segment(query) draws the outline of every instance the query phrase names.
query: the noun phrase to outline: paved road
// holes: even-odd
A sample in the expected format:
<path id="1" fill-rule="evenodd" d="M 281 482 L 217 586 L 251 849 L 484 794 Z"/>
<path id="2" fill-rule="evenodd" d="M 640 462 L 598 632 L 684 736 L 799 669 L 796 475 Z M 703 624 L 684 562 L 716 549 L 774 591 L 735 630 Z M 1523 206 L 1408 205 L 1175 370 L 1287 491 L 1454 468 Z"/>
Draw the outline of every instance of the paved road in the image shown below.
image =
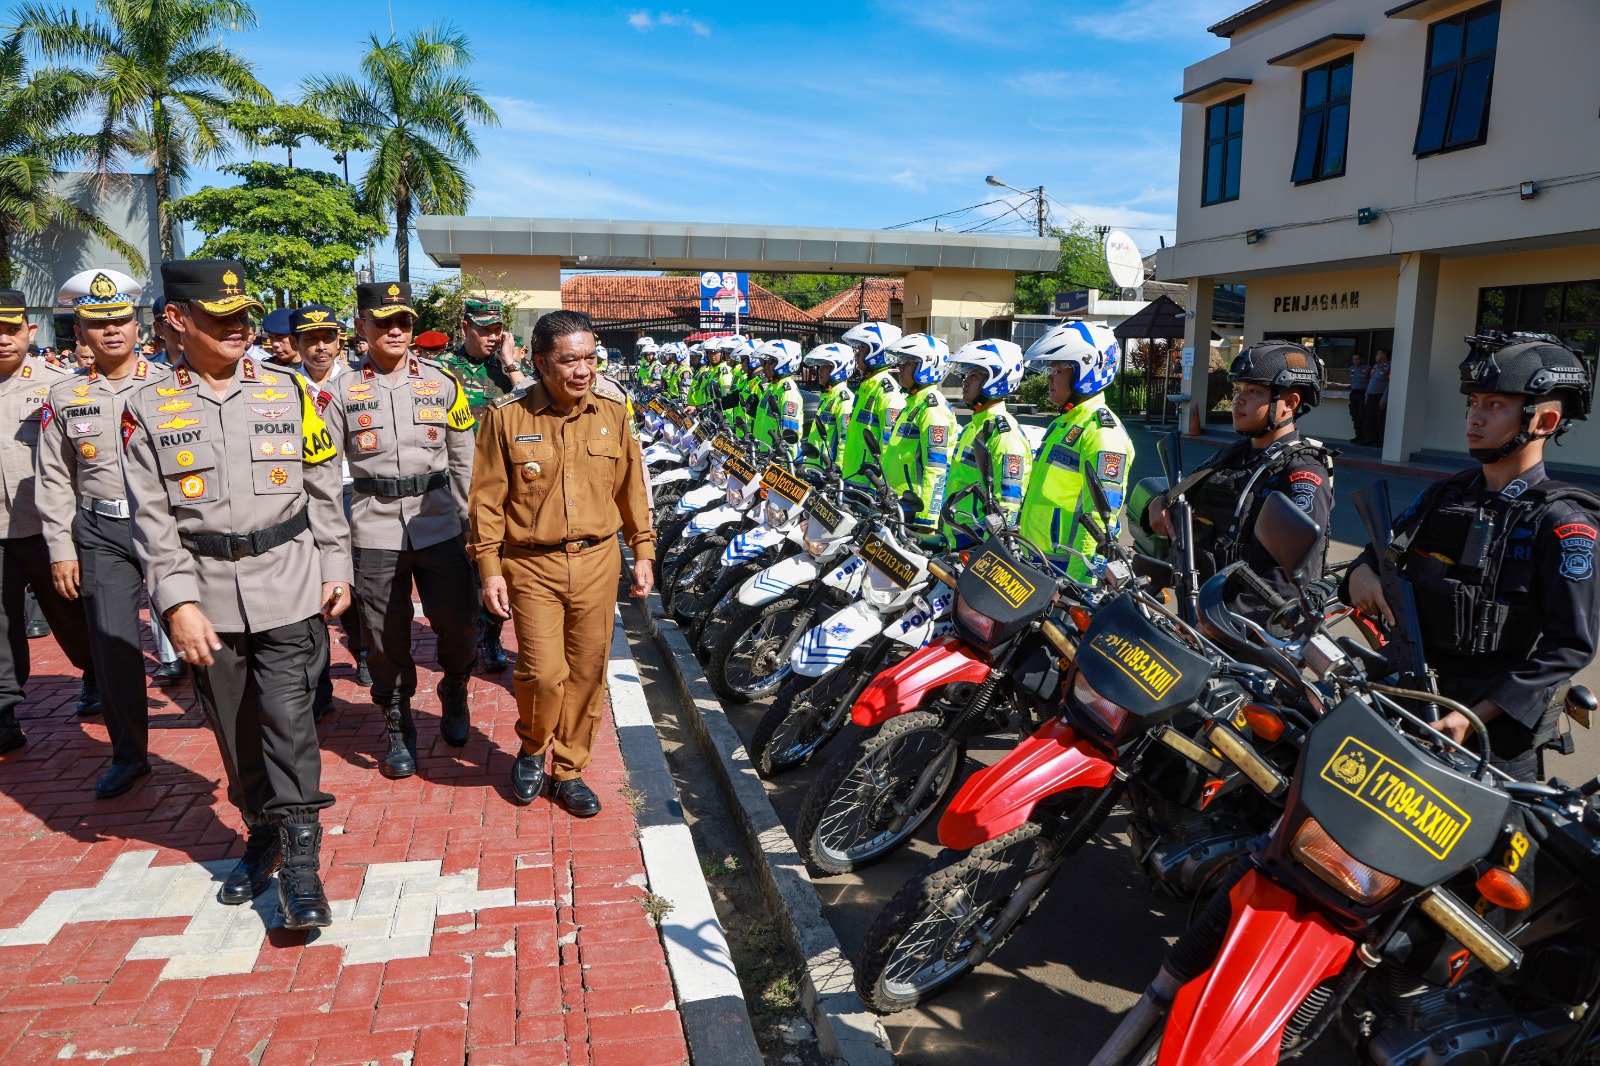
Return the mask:
<path id="1" fill-rule="evenodd" d="M 994 1062 L 1001 1049 L 1010 1062 L 1086 1063 L 1157 969 L 1168 945 L 1185 927 L 1189 905 L 1153 894 L 1130 860 L 1123 816 L 1116 814 L 1064 871 L 1029 924 L 973 976 L 924 1007 L 884 1019 L 895 1053 L 906 1066 L 957 1066 Z M 918 840 L 898 855 L 860 875 L 818 881 L 818 893 L 847 953 L 855 953 L 870 923 L 890 897 L 936 851 L 931 823 Z M 822 752 L 816 763 L 768 784 L 776 808 L 793 830 L 805 791 L 823 763 L 847 741 L 841 737 Z M 1577 755 L 1550 759 L 1550 772 L 1576 781 L 1600 773 L 1600 739 L 1579 729 Z M 1335 507 L 1333 562 L 1354 556 L 1360 528 L 1348 504 Z M 1135 428 L 1134 479 L 1160 474 L 1153 434 Z M 1008 750 L 1015 738 L 990 738 L 976 744 L 968 767 L 991 764 Z M 764 707 L 760 705 L 729 706 L 729 718 L 748 741 Z M 1352 1057 L 1333 1038 L 1299 1061 L 1316 1064 L 1345 1063 Z M 1341 501 L 1377 476 L 1351 469 L 1337 474 L 1337 495 Z M 1390 480 L 1391 498 L 1397 512 L 1425 486 L 1425 480 Z M 1600 689 L 1600 670 L 1592 665 L 1579 679 Z"/>

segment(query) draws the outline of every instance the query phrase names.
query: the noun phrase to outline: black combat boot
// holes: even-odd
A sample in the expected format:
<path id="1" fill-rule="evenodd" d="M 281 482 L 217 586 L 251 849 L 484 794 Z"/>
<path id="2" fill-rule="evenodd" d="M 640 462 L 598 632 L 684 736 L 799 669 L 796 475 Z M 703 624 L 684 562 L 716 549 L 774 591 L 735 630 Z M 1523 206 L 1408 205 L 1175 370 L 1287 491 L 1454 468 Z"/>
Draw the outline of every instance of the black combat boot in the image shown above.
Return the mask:
<path id="1" fill-rule="evenodd" d="M 23 746 L 26 742 L 25 736 L 13 712 L 0 712 L 0 755 Z"/>
<path id="2" fill-rule="evenodd" d="M 78 700 L 76 704 L 76 712 L 79 717 L 86 717 L 101 714 L 101 701 L 98 691 L 96 677 L 91 673 L 86 673 L 83 677 Z"/>
<path id="3" fill-rule="evenodd" d="M 500 620 L 480 619 L 479 624 L 480 633 L 479 646 L 481 670 L 485 673 L 499 673 L 504 671 L 510 664 L 501 644 L 501 633 L 504 623 Z"/>
<path id="4" fill-rule="evenodd" d="M 448 745 L 462 747 L 467 741 L 469 733 L 468 676 L 447 676 L 441 680 L 438 689 L 442 709 L 439 733 Z"/>
<path id="5" fill-rule="evenodd" d="M 219 902 L 229 905 L 246 904 L 267 890 L 282 861 L 281 839 L 278 827 L 270 821 L 263 819 L 252 823 L 247 823 L 247 844 L 244 854 L 230 873 L 217 894 Z"/>
<path id="6" fill-rule="evenodd" d="M 321 827 L 315 823 L 296 823 L 284 821 L 279 828 L 282 865 L 278 872 L 278 888 L 280 908 L 285 927 L 292 930 L 325 927 L 331 924 L 330 907 L 319 875 Z"/>
<path id="7" fill-rule="evenodd" d="M 391 697 L 383 711 L 387 727 L 388 749 L 380 764 L 380 772 L 387 778 L 403 778 L 416 773 L 416 758 L 415 753 L 416 731 L 408 701 L 405 697 L 396 695 Z"/>

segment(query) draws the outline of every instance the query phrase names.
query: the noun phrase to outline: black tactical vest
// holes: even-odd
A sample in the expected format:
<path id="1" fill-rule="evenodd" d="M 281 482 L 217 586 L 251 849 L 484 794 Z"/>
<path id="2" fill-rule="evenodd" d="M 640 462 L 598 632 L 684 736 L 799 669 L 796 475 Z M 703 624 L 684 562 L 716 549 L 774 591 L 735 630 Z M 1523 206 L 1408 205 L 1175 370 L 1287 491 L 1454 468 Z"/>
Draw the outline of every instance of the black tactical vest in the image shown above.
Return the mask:
<path id="1" fill-rule="evenodd" d="M 1254 463 L 1246 461 L 1253 450 L 1249 439 L 1241 440 L 1218 454 L 1210 464 L 1211 472 L 1189 493 L 1197 563 L 1202 581 L 1233 562 L 1239 561 L 1249 540 L 1249 532 L 1278 475 L 1301 456 L 1309 453 L 1326 469 L 1330 482 L 1333 476 L 1333 454 L 1318 440 L 1302 438 L 1268 451 L 1267 459 Z"/>

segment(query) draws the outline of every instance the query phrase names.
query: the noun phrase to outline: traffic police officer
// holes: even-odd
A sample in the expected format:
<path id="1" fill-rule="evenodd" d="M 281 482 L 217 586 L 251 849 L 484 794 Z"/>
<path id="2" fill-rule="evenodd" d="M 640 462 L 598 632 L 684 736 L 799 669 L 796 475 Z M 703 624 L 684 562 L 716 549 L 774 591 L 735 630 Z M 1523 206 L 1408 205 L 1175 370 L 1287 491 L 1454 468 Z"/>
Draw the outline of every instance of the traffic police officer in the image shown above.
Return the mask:
<path id="1" fill-rule="evenodd" d="M 388 749 L 379 766 L 384 777 L 403 778 L 416 772 L 416 730 L 409 704 L 418 683 L 411 648 L 413 583 L 436 636 L 436 655 L 443 675 L 437 687 L 441 705 L 440 735 L 450 746 L 464 746 L 469 734 L 467 686 L 476 657 L 474 583 L 464 544 L 467 492 L 471 477 L 474 420 L 466 390 L 440 364 L 406 354 L 416 317 L 408 283 L 371 282 L 357 285 L 358 329 L 369 343 L 369 353 L 355 371 L 339 379 L 324 415 L 334 440 L 342 444 L 352 472 L 354 494 L 350 517 L 357 588 L 369 636 L 373 702 L 383 710 L 388 730 Z"/>
<path id="2" fill-rule="evenodd" d="M 962 431 L 954 450 L 945 495 L 948 500 L 967 485 L 978 482 L 982 476 L 975 462 L 975 444 L 982 442 L 991 457 L 991 481 L 986 487 L 997 503 L 1008 524 L 1015 526 L 1032 465 L 1031 447 L 1017 420 L 1007 412 L 1005 398 L 1019 387 L 1023 374 L 1023 352 L 1016 343 L 999 339 L 971 341 L 952 355 L 951 363 L 968 367 L 962 381 L 963 400 L 974 410 L 974 417 Z M 956 505 L 954 512 L 972 516 L 974 526 L 982 530 L 982 514 L 977 500 L 969 496 Z M 972 546 L 953 528 L 946 527 L 946 539 L 951 546 L 963 548 Z"/>
<path id="3" fill-rule="evenodd" d="M 337 450 L 297 375 L 267 369 L 245 355 L 250 329 L 248 312 L 261 310 L 238 262 L 190 259 L 161 265 L 167 319 L 182 338 L 183 358 L 168 380 L 150 382 L 129 397 L 121 422 L 135 546 L 178 655 L 194 669 L 196 693 L 219 740 L 231 800 L 240 810 L 249 833 L 245 853 L 218 893 L 222 903 L 243 904 L 266 889 L 276 869 L 283 923 L 291 930 L 328 925 L 332 917 L 320 878 L 320 810 L 335 802 L 320 786 L 321 759 L 312 712 L 314 679 L 326 652 L 326 619 L 339 615 L 349 602 L 349 529 L 342 510 Z"/>
<path id="4" fill-rule="evenodd" d="M 1415 590 L 1424 652 L 1442 693 L 1468 706 L 1487 727 L 1496 764 L 1520 780 L 1542 777 L 1542 749 L 1555 740 L 1564 694 L 1573 676 L 1593 661 L 1600 638 L 1600 585 L 1594 578 L 1594 548 L 1600 533 L 1600 497 L 1549 477 L 1544 464 L 1546 444 L 1589 415 L 1592 393 L 1587 369 L 1576 354 L 1550 338 L 1490 335 L 1473 339 L 1473 351 L 1461 365 L 1460 391 L 1467 396 L 1466 443 L 1477 467 L 1434 483 L 1394 522 L 1392 552 Z M 1393 622 L 1394 615 L 1377 572 L 1378 556 L 1369 544 L 1347 576 L 1346 601 Z M 1459 712 L 1449 712 L 1434 727 L 1468 744 L 1469 723 Z"/>
<path id="5" fill-rule="evenodd" d="M 645 336 L 636 340 L 636 352 L 637 358 L 636 381 L 643 388 L 652 389 L 657 385 L 660 368 L 657 362 L 658 347 L 653 338 Z"/>
<path id="6" fill-rule="evenodd" d="M 76 335 L 96 356 L 91 372 L 53 384 L 42 421 L 36 498 L 51 559 L 54 588 L 63 598 L 83 601 L 96 677 L 104 679 L 100 695 L 111 748 L 111 765 L 95 785 L 98 798 L 111 798 L 127 791 L 148 772 L 148 709 L 139 613 L 145 599 L 144 578 L 134 549 L 118 432 L 125 401 L 148 381 L 167 379 L 171 369 L 138 356 L 134 295 L 120 290 L 108 271 L 88 270 L 72 277 L 63 287 L 57 301 L 74 305 Z"/>
<path id="7" fill-rule="evenodd" d="M 498 301 L 469 297 L 465 302 L 462 326 L 463 344 L 439 360 L 456 378 L 464 390 L 474 419 L 479 421 L 490 403 L 528 383 L 529 379 L 515 350 L 514 339 L 504 328 L 504 304 Z M 501 642 L 503 620 L 481 609 L 478 624 L 479 632 L 478 651 L 480 668 L 486 673 L 501 673 L 510 665 Z"/>
<path id="8" fill-rule="evenodd" d="M 471 552 L 483 577 L 483 604 L 515 624 L 520 652 L 514 674 L 521 745 L 510 779 L 515 802 L 529 804 L 546 785 L 545 753 L 550 752 L 551 795 L 567 812 L 583 818 L 599 813 L 600 801 L 582 780 L 600 715 L 621 556 L 615 533 L 620 529 L 636 557 L 632 595 L 647 596 L 653 581 L 654 538 L 641 451 L 627 424 L 622 393 L 595 372 L 595 336 L 587 315 L 558 310 L 540 317 L 531 344 L 540 379 L 524 393 L 496 401 L 479 433 L 471 495 Z"/>
<path id="9" fill-rule="evenodd" d="M 64 599 L 56 592 L 40 513 L 35 501 L 37 451 L 49 389 L 61 379 L 81 380 L 27 352 L 38 327 L 26 322 L 26 297 L 19 290 L 0 290 L 0 424 L 13 428 L 0 436 L 0 481 L 3 485 L 5 507 L 0 513 L 0 623 L 5 627 L 5 639 L 0 642 L 0 754 L 22 746 L 26 741 L 15 715 L 31 670 L 24 594 L 30 586 L 57 640 L 73 665 L 85 673 L 77 710 L 81 716 L 99 712 L 83 605 Z"/>
<path id="10" fill-rule="evenodd" d="M 753 432 L 755 418 L 769 381 L 762 369 L 761 346 L 747 341 L 741 351 L 745 375 L 738 388 L 733 399 L 724 398 L 724 407 L 731 412 L 733 427 L 739 435 L 748 435 Z"/>
<path id="11" fill-rule="evenodd" d="M 926 333 L 909 334 L 888 348 L 888 356 L 898 364 L 898 379 L 905 396 L 905 405 L 892 425 L 882 458 L 882 473 L 889 488 L 899 496 L 911 492 L 922 502 L 916 509 L 905 508 L 911 531 L 926 544 L 938 537 L 940 517 L 949 471 L 949 454 L 961 429 L 940 387 L 949 370 L 950 354 L 945 342 Z"/>
<path id="12" fill-rule="evenodd" d="M 845 439 L 841 468 L 849 479 L 864 484 L 869 483 L 861 469 L 876 464 L 865 443 L 867 435 L 877 435 L 880 447 L 887 446 L 889 430 L 904 404 L 904 395 L 895 376 L 886 350 L 901 339 L 901 329 L 888 323 L 866 322 L 851 328 L 840 339 L 854 349 L 864 379 L 857 391 Z"/>
<path id="13" fill-rule="evenodd" d="M 1262 506 L 1273 492 L 1282 492 L 1314 519 L 1323 533 L 1316 552 L 1319 569 L 1326 552 L 1333 501 L 1333 455 L 1320 441 L 1300 436 L 1294 422 L 1319 404 L 1324 378 L 1323 362 L 1311 351 L 1289 341 L 1265 341 L 1247 348 L 1231 362 L 1228 375 L 1235 388 L 1232 411 L 1234 429 L 1244 438 L 1218 453 L 1200 469 L 1211 471 L 1189 494 L 1197 566 L 1201 582 L 1225 566 L 1242 559 L 1287 598 L 1299 595 L 1291 577 L 1283 572 L 1251 534 Z M 1147 521 L 1157 533 L 1173 536 L 1164 496 L 1153 500 Z M 1263 608 L 1249 592 L 1242 592 L 1235 607 L 1243 613 L 1256 614 Z"/>
<path id="14" fill-rule="evenodd" d="M 784 434 L 793 433 L 798 441 L 803 431 L 803 399 L 793 376 L 800 367 L 801 350 L 797 342 L 785 339 L 766 342 L 757 352 L 768 383 L 761 396 L 754 419 L 753 436 L 757 443 L 771 450 L 775 458 L 792 454 L 790 447 L 784 440 Z"/>
<path id="15" fill-rule="evenodd" d="M 1094 576 L 1089 565 L 1062 550 L 1069 547 L 1101 566 L 1098 544 L 1082 517 L 1094 507 L 1086 486 L 1085 468 L 1092 465 L 1104 486 L 1113 511 L 1108 534 L 1118 534 L 1129 469 L 1134 455 L 1132 442 L 1114 412 L 1107 406 L 1104 394 L 1120 368 L 1120 347 L 1108 327 L 1072 321 L 1053 327 L 1027 350 L 1025 359 L 1050 364 L 1049 399 L 1064 411 L 1050 425 L 1034 459 L 1019 519 L 1020 533 L 1055 559 L 1056 565 L 1077 581 L 1088 581 Z"/>
<path id="16" fill-rule="evenodd" d="M 855 397 L 847 381 L 855 364 L 855 355 L 850 346 L 838 341 L 814 347 L 806 356 L 805 364 L 823 368 L 826 386 L 820 398 L 816 414 L 807 431 L 807 441 L 817 449 L 823 467 L 838 464 L 842 436 L 850 420 Z"/>

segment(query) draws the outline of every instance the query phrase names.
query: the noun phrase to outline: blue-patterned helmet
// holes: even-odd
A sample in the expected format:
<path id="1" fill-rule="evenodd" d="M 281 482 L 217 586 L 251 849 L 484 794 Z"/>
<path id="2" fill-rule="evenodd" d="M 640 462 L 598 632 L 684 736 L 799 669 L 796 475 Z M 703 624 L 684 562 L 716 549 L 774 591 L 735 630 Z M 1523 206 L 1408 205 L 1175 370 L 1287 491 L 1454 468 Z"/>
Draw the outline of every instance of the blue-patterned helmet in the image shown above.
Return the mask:
<path id="1" fill-rule="evenodd" d="M 1012 341 L 1000 339 L 988 339 L 969 342 L 961 347 L 951 358 L 952 363 L 982 368 L 987 374 L 981 390 L 983 396 L 994 398 L 1009 395 L 1017 389 L 1023 377 L 1023 353 L 1021 347 Z"/>
<path id="2" fill-rule="evenodd" d="M 774 362 L 774 376 L 780 377 L 794 374 L 800 368 L 801 350 L 799 344 L 792 340 L 780 339 L 766 342 L 758 349 L 760 360 Z"/>
<path id="3" fill-rule="evenodd" d="M 1078 369 L 1074 392 L 1079 396 L 1088 397 L 1101 393 L 1112 384 L 1120 368 L 1121 356 L 1120 346 L 1112 330 L 1104 325 L 1081 322 L 1066 322 L 1053 327 L 1028 349 L 1025 356 L 1027 361 L 1045 363 L 1070 362 Z"/>
<path id="4" fill-rule="evenodd" d="M 851 328 L 840 337 L 842 342 L 864 350 L 863 361 L 868 369 L 880 369 L 889 364 L 887 350 L 902 338 L 901 328 L 885 322 L 865 322 Z"/>
<path id="5" fill-rule="evenodd" d="M 814 347 L 806 356 L 804 361 L 806 365 L 829 367 L 827 379 L 830 383 L 838 383 L 847 380 L 855 364 L 854 352 L 848 344 L 841 342 L 833 342 Z"/>
<path id="6" fill-rule="evenodd" d="M 907 334 L 887 349 L 886 355 L 895 366 L 906 360 L 917 360 L 917 368 L 914 374 L 915 381 L 922 385 L 937 384 L 943 381 L 949 370 L 950 354 L 947 344 L 942 340 L 925 333 Z"/>

